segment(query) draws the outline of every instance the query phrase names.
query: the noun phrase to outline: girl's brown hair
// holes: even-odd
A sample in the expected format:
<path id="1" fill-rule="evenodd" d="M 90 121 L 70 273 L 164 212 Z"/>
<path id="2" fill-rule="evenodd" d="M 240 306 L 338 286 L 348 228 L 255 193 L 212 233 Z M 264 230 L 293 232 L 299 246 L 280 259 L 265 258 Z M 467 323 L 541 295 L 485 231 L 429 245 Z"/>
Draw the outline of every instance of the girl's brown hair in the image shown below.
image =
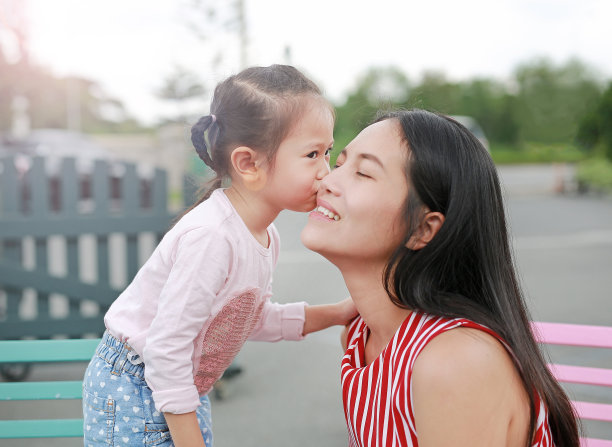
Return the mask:
<path id="1" fill-rule="evenodd" d="M 235 147 L 246 146 L 257 151 L 265 152 L 269 161 L 273 160 L 277 150 L 281 143 L 291 130 L 303 111 L 305 97 L 313 97 L 323 99 L 321 91 L 317 85 L 294 67 L 286 65 L 272 65 L 267 67 L 251 67 L 226 79 L 215 87 L 209 115 L 201 117 L 191 130 L 191 140 L 200 158 L 215 172 L 216 176 L 204 187 L 204 191 L 199 199 L 190 209 L 196 206 L 208 198 L 214 189 L 221 187 L 223 180 L 230 175 L 230 153 Z"/>

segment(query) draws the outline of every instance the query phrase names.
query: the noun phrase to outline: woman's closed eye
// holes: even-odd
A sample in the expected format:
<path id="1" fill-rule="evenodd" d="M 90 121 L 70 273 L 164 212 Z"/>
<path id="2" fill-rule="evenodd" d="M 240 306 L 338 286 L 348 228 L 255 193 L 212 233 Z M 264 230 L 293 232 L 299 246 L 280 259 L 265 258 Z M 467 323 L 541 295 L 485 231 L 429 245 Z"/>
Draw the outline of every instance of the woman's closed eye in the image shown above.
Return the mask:
<path id="1" fill-rule="evenodd" d="M 355 175 L 359 177 L 372 179 L 370 178 L 374 178 L 364 172 L 357 170 L 356 172 L 355 170 Z M 336 163 L 332 168 L 332 169 L 336 169 L 341 167 L 343 164 L 344 163 L 340 163 L 336 162 Z"/>

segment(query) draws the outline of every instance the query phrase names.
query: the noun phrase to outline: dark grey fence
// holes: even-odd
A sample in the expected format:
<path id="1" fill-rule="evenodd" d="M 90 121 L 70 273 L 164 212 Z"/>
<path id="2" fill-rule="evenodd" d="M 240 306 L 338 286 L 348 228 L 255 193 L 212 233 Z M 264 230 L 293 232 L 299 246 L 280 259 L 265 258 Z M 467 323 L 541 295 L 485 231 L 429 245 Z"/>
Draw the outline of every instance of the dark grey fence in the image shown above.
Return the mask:
<path id="1" fill-rule="evenodd" d="M 103 331 L 103 314 L 125 285 L 133 278 L 147 253 L 155 246 L 169 226 L 173 217 L 167 210 L 166 173 L 159 169 L 146 177 L 140 176 L 135 164 L 96 162 L 91 172 L 83 172 L 74 159 L 64 159 L 54 173 L 42 158 L 34 158 L 26 168 L 16 158 L 2 158 L 0 162 L 0 339 L 67 337 L 74 338 L 89 335 L 101 335 Z"/>

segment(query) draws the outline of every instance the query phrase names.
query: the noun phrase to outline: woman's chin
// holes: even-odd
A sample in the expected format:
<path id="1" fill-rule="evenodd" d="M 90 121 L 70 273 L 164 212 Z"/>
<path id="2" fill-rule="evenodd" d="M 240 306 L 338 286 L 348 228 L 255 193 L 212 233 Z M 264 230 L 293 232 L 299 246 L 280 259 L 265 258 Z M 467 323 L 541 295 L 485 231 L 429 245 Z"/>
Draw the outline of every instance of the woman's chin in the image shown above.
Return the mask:
<path id="1" fill-rule="evenodd" d="M 300 235 L 300 238 L 303 245 L 310 250 L 318 253 L 319 251 L 318 249 L 321 245 L 318 240 L 315 236 L 309 229 L 308 226 L 304 227 Z"/>
<path id="2" fill-rule="evenodd" d="M 303 244 L 306 248 L 312 251 L 320 254 L 325 257 L 327 257 L 326 254 L 328 245 L 321 236 L 320 232 L 312 228 L 307 224 L 302 231 L 300 237 Z"/>

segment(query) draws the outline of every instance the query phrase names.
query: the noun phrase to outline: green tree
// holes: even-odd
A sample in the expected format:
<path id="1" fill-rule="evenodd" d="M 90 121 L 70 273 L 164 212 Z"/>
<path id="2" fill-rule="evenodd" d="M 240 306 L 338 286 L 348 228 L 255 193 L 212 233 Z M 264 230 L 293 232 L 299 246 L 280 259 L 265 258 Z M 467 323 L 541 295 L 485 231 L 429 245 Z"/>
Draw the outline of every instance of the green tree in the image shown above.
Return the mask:
<path id="1" fill-rule="evenodd" d="M 206 94 L 206 90 L 201 81 L 195 74 L 183 67 L 176 66 L 171 74 L 165 78 L 163 85 L 156 92 L 157 96 L 162 99 L 170 101 L 174 103 L 176 108 L 175 117 L 171 118 L 172 121 L 184 122 L 187 117 L 183 107 L 188 101 L 202 97 Z"/>
<path id="2" fill-rule="evenodd" d="M 461 97 L 456 109 L 450 110 L 451 114 L 466 115 L 474 117 L 482 127 L 489 140 L 510 145 L 517 145 L 519 137 L 518 121 L 515 97 L 507 92 L 507 86 L 495 80 L 479 78 L 461 84 Z"/>
<path id="3" fill-rule="evenodd" d="M 612 82 L 610 82 L 607 89 L 602 94 L 592 110 L 586 113 L 579 126 L 576 139 L 580 146 L 587 150 L 592 150 L 596 145 L 601 144 L 605 157 L 612 161 Z"/>
<path id="4" fill-rule="evenodd" d="M 578 60 L 571 60 L 562 66 L 556 66 L 547 59 L 541 59 L 519 66 L 515 72 L 515 79 L 518 87 L 517 100 L 519 123 L 522 139 L 526 141 L 545 142 L 571 142 L 576 134 L 580 120 L 593 106 L 600 94 L 601 88 L 592 70 Z"/>
<path id="5" fill-rule="evenodd" d="M 375 118 L 376 112 L 380 109 L 385 109 L 393 107 L 398 107 L 404 103 L 409 94 L 410 86 L 408 78 L 398 69 L 394 67 L 372 68 L 359 78 L 354 89 L 349 94 L 343 105 L 336 106 L 335 146 L 337 153 L 369 123 Z"/>
<path id="6" fill-rule="evenodd" d="M 417 107 L 447 114 L 456 114 L 460 109 L 462 90 L 461 84 L 448 81 L 444 73 L 437 71 L 429 71 L 424 74 L 421 82 L 412 89 L 410 96 L 405 104 L 407 108 Z"/>

